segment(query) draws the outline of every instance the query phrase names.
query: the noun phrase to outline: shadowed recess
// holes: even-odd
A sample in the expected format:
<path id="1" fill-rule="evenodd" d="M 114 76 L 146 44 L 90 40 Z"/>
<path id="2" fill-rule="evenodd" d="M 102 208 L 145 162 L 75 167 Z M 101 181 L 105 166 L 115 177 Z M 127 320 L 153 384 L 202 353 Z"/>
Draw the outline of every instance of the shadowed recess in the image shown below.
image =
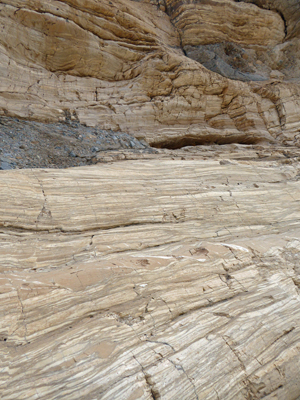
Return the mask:
<path id="1" fill-rule="evenodd" d="M 151 146 L 155 148 L 162 148 L 174 150 L 189 146 L 211 145 L 214 144 L 220 145 L 231 144 L 246 144 L 248 145 L 252 144 L 256 144 L 262 141 L 262 138 L 245 136 L 239 137 L 233 136 L 223 137 L 210 135 L 205 137 L 201 137 L 190 136 L 173 138 L 169 140 L 159 141 L 152 143 L 151 142 Z"/>

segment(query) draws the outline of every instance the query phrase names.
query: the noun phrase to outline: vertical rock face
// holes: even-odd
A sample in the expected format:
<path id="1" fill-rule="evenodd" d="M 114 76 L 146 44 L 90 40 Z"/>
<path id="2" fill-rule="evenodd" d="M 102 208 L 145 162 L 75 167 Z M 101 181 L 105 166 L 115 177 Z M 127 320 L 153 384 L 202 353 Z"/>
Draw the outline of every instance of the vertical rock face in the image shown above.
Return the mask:
<path id="1" fill-rule="evenodd" d="M 0 53 L 1 85 L 0 108 L 2 114 L 46 121 L 64 120 L 67 113 L 80 122 L 108 129 L 118 129 L 145 139 L 151 144 L 176 146 L 185 138 L 206 142 L 227 142 L 254 143 L 261 140 L 292 141 L 299 126 L 299 67 L 298 2 L 237 2 L 232 0 L 220 1 L 181 1 L 169 0 L 164 2 L 119 0 L 115 1 L 26 1 L 6 0 L 0 4 L 0 20 L 2 28 L 0 39 Z"/>

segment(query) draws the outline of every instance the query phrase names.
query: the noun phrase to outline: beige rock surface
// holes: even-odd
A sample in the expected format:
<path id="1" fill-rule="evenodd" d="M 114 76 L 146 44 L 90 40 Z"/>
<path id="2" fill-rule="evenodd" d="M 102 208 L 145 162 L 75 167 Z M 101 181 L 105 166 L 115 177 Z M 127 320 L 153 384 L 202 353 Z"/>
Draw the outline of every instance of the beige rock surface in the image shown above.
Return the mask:
<path id="1" fill-rule="evenodd" d="M 172 160 L 172 154 L 154 155 L 152 160 L 131 160 L 65 170 L 36 170 L 2 171 L 0 177 L 1 292 L 0 347 L 1 356 L 0 381 L 2 399 L 195 399 L 297 399 L 300 395 L 299 371 L 300 367 L 300 272 L 299 265 L 300 239 L 299 210 L 300 190 L 298 177 L 300 166 L 296 151 L 291 151 L 288 159 L 280 152 L 265 152 L 264 159 L 254 158 L 250 151 L 225 146 L 225 151 L 211 159 L 191 148 Z"/>
<path id="2" fill-rule="evenodd" d="M 1 26 L 0 45 L 0 114 L 47 121 L 64 120 L 70 117 L 88 125 L 125 131 L 156 145 L 172 147 L 197 141 L 202 142 L 254 143 L 263 140 L 294 141 L 295 133 L 299 131 L 299 100 L 298 67 L 299 40 L 293 1 L 279 12 L 256 5 L 231 0 L 194 2 L 169 0 L 165 2 L 118 0 L 111 2 L 107 0 L 64 1 L 50 0 L 5 0 L 0 3 L 0 22 Z M 215 54 L 218 66 L 209 65 L 211 54 Z M 244 78 L 255 82 L 240 82 Z M 206 68 L 216 69 L 217 74 Z M 289 35 L 284 34 L 289 26 Z M 225 78 L 235 76 L 237 80 Z"/>
<path id="3" fill-rule="evenodd" d="M 297 0 L 196 1 L 158 0 L 5 0 L 0 2 L 0 115 L 43 121 L 65 121 L 72 119 L 88 125 L 127 132 L 158 147 L 157 154 L 127 150 L 94 153 L 98 165 L 62 170 L 41 169 L 0 171 L 0 400 L 103 400 L 231 400 L 300 400 L 300 201 L 299 124 L 300 118 L 299 9 Z"/>

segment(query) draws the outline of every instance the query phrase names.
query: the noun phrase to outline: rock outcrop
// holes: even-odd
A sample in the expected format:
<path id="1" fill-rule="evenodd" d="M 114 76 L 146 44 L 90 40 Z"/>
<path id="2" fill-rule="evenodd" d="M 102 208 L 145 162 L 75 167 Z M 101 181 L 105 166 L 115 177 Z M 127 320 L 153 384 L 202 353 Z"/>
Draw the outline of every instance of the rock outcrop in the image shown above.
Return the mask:
<path id="1" fill-rule="evenodd" d="M 1 371 L 1 399 L 123 399 L 297 399 L 300 395 L 299 371 L 300 367 L 300 287 L 299 163 L 285 164 L 286 157 L 274 154 L 263 161 L 241 159 L 249 153 L 236 149 L 230 160 L 230 152 L 211 160 L 196 156 L 189 160 L 167 158 L 162 160 L 125 161 L 99 166 L 61 170 L 2 171 L 0 176 L 1 294 Z"/>
<path id="2" fill-rule="evenodd" d="M 0 253 L 0 400 L 101 400 L 255 400 L 300 400 L 300 179 L 299 137 L 300 123 L 299 5 L 297 0 L 222 0 L 3 0 L 0 4 Z M 80 167 L 63 169 L 35 168 L 46 166 L 67 167 L 71 165 Z M 36 167 L 32 169 L 6 170 L 13 168 Z"/>
<path id="3" fill-rule="evenodd" d="M 295 133 L 299 131 L 299 43 L 298 2 L 294 0 L 283 2 L 256 1 L 251 2 L 224 1 L 166 1 L 94 0 L 76 1 L 4 0 L 0 5 L 0 58 L 1 84 L 0 109 L 2 114 L 45 121 L 65 120 L 68 116 L 87 125 L 126 132 L 157 146 L 179 147 L 188 142 L 255 143 L 264 140 L 280 140 L 294 143 Z"/>

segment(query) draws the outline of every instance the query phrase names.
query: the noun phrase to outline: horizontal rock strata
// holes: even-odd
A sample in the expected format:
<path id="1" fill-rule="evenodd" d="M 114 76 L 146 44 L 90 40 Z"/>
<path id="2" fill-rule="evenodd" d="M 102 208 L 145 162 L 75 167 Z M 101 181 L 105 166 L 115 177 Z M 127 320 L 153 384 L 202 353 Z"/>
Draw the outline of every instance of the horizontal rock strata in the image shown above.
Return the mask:
<path id="1" fill-rule="evenodd" d="M 64 170 L 36 170 L 2 171 L 0 175 L 0 222 L 1 252 L 0 350 L 1 354 L 0 382 L 2 399 L 144 399 L 297 399 L 300 395 L 299 371 L 300 367 L 300 288 L 299 161 L 294 157 L 292 165 L 281 159 L 204 159 L 196 154 L 193 160 L 137 160 Z"/>

